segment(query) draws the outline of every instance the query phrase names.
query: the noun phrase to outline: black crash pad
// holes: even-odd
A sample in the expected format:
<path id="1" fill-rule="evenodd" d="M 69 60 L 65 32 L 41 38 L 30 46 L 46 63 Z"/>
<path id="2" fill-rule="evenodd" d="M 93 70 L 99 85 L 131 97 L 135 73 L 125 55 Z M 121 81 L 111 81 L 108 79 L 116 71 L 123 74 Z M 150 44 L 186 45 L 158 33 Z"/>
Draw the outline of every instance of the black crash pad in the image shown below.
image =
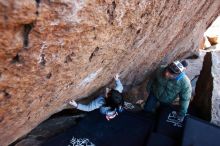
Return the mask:
<path id="1" fill-rule="evenodd" d="M 142 146 L 146 145 L 146 142 L 149 136 L 153 129 L 154 119 L 152 115 L 141 112 L 137 113 L 125 112 L 121 113 L 115 118 L 109 121 L 107 121 L 103 115 L 102 115 L 97 111 L 90 112 L 86 117 L 79 121 L 77 125 L 71 128 L 63 133 L 52 138 L 42 145 L 45 146 L 88 146 L 118 146 L 122 145 L 131 146 Z"/>
<path id="2" fill-rule="evenodd" d="M 173 139 L 164 135 L 157 133 L 153 133 L 151 134 L 146 146 L 174 146 L 176 145 L 176 141 Z"/>
<path id="3" fill-rule="evenodd" d="M 178 140 L 176 141 L 180 141 L 182 138 L 183 131 L 184 125 L 184 123 L 181 123 L 176 120 L 174 116 L 174 114 L 177 114 L 177 111 L 178 107 L 170 106 L 161 106 L 159 110 L 159 116 L 157 122 L 158 120 L 156 127 L 156 132 L 169 137 Z"/>
<path id="4" fill-rule="evenodd" d="M 209 123 L 206 121 L 201 120 L 190 116 L 186 118 L 185 128 L 184 131 L 182 143 L 182 146 L 220 146 L 220 128 L 214 125 Z"/>

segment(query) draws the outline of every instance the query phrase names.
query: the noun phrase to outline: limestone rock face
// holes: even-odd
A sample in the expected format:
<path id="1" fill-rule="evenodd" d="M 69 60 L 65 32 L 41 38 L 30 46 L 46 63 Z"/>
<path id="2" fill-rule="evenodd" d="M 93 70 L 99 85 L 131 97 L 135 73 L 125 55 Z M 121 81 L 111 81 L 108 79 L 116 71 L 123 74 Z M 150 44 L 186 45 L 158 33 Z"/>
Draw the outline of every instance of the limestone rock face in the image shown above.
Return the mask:
<path id="1" fill-rule="evenodd" d="M 198 80 L 196 83 L 195 96 L 193 99 L 192 105 L 193 105 L 199 117 L 209 121 L 216 125 L 220 126 L 220 76 L 220 52 L 219 50 L 217 51 L 207 52 L 204 58 L 202 69 L 198 78 Z"/>
<path id="2" fill-rule="evenodd" d="M 197 81 L 203 66 L 204 57 L 206 54 L 206 52 L 202 51 L 201 51 L 193 58 L 189 58 L 185 60 L 188 62 L 188 66 L 185 72 L 186 72 L 187 75 L 191 81 L 192 89 L 192 96 L 196 95 L 195 94 L 195 90 L 196 84 Z M 198 58 L 195 58 L 196 57 Z"/>
<path id="3" fill-rule="evenodd" d="M 208 121 L 212 120 L 211 119 L 211 109 L 212 99 L 213 83 L 212 68 L 212 56 L 211 52 L 207 52 L 204 58 L 203 66 L 197 81 L 196 84 L 195 92 L 195 96 L 193 99 L 193 105 L 198 113 L 198 117 L 199 117 Z"/>
<path id="4" fill-rule="evenodd" d="M 220 126 L 220 51 L 215 51 L 217 52 L 212 52 L 212 68 L 213 84 L 212 99 L 211 112 L 211 122 L 219 126 Z"/>
<path id="5" fill-rule="evenodd" d="M 207 37 L 209 41 L 211 44 L 211 45 L 215 45 L 219 43 L 220 41 L 219 36 L 209 36 Z"/>
<path id="6" fill-rule="evenodd" d="M 205 30 L 220 12 L 220 0 L 200 0 L 182 1 L 172 0 L 168 1 L 164 0 L 136 0 L 130 1 L 114 0 L 34 0 L 24 0 L 20 1 L 8 0 L 0 0 L 0 114 L 0 145 L 7 145 L 28 132 L 52 114 L 65 108 L 68 100 L 72 98 L 76 99 L 87 96 L 110 82 L 114 74 L 120 72 L 123 84 L 128 85 L 136 85 L 143 81 L 147 75 L 161 63 L 168 62 L 185 55 L 199 48 Z"/>

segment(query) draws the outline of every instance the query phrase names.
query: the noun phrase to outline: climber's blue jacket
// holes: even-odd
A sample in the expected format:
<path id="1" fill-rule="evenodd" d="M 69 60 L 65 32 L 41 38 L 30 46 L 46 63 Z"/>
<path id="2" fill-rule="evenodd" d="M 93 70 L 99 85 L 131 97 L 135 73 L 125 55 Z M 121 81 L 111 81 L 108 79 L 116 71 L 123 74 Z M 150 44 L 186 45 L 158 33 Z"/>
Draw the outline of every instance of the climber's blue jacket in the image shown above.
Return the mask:
<path id="1" fill-rule="evenodd" d="M 105 104 L 106 100 L 105 102 L 105 97 L 101 96 L 100 96 L 88 104 L 86 105 L 78 103 L 77 109 L 84 111 L 92 111 L 96 109 L 99 109 L 102 114 L 107 115 L 113 115 L 117 113 L 118 112 L 122 112 L 122 107 L 118 107 L 120 108 L 113 110 L 112 111 L 110 107 L 106 107 Z M 120 80 L 118 79 L 116 80 L 115 81 L 115 87 L 114 89 L 121 93 L 122 93 L 123 89 L 123 86 Z"/>

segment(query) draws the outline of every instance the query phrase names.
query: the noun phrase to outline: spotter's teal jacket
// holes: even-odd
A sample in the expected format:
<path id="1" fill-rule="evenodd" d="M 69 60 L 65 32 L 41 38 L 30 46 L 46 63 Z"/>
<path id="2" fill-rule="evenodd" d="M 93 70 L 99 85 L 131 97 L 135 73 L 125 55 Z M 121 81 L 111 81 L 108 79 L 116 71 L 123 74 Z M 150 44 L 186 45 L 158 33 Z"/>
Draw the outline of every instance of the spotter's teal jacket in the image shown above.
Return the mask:
<path id="1" fill-rule="evenodd" d="M 170 104 L 178 97 L 180 98 L 179 103 L 180 101 L 180 109 L 179 114 L 183 116 L 187 113 L 187 111 L 189 104 L 192 92 L 191 82 L 185 73 L 181 73 L 176 79 L 167 79 L 163 76 L 163 72 L 165 69 L 165 67 L 159 67 L 154 75 L 154 77 L 148 82 L 147 89 L 149 94 L 149 91 L 161 102 L 165 103 Z"/>

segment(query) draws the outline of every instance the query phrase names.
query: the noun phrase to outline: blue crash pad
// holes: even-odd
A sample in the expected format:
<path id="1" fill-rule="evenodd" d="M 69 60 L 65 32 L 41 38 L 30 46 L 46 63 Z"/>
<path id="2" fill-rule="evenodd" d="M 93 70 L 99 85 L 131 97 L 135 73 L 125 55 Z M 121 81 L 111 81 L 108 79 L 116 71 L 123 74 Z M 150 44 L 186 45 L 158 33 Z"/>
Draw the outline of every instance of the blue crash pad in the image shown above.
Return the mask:
<path id="1" fill-rule="evenodd" d="M 146 146 L 174 146 L 176 145 L 176 141 L 173 139 L 167 136 L 157 133 L 152 133 L 150 136 Z"/>
<path id="2" fill-rule="evenodd" d="M 207 122 L 194 117 L 189 116 L 189 117 L 186 118 L 186 120 L 184 132 L 182 143 L 182 146 L 220 146 L 220 128 L 211 124 Z"/>
<path id="3" fill-rule="evenodd" d="M 121 113 L 115 118 L 109 121 L 106 120 L 104 116 L 99 113 L 99 111 L 94 111 L 90 113 L 84 118 L 75 126 L 61 134 L 56 136 L 47 141 L 43 146 L 82 146 L 111 146 L 145 146 L 148 138 L 153 129 L 154 120 L 153 116 L 144 112 L 133 113 L 124 111 L 126 112 Z"/>
<path id="4" fill-rule="evenodd" d="M 177 114 L 177 111 L 178 107 L 168 106 L 161 106 L 159 110 L 159 117 L 157 121 L 156 130 L 156 132 L 164 135 L 174 139 L 178 141 L 181 141 L 183 132 L 184 124 L 176 120 L 175 116 L 173 115 Z"/>

